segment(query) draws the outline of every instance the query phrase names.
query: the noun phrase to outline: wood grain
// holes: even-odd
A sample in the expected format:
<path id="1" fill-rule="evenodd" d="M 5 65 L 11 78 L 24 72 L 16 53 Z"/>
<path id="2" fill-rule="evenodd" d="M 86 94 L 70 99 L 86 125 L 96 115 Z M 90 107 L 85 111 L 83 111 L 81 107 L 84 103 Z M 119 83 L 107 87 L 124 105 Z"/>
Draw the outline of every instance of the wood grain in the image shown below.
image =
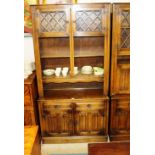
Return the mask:
<path id="1" fill-rule="evenodd" d="M 93 144 L 88 144 L 88 151 L 89 155 L 130 155 L 130 143 L 128 142 L 118 142 L 116 143 L 101 143 L 95 144 L 91 143 Z"/>
<path id="2" fill-rule="evenodd" d="M 25 126 L 24 129 L 24 155 L 41 155 L 41 145 L 40 145 L 41 143 L 38 131 L 38 126 Z"/>

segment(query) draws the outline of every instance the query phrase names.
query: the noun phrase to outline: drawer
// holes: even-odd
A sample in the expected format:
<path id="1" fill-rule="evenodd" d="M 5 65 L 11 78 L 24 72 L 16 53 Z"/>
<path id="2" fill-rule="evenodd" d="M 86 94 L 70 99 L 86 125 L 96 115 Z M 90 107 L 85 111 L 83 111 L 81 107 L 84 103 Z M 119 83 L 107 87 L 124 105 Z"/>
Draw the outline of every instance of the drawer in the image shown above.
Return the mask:
<path id="1" fill-rule="evenodd" d="M 33 100 L 32 102 L 31 90 L 30 86 L 26 85 L 24 85 L 24 104 L 25 106 L 34 105 L 32 104 Z"/>

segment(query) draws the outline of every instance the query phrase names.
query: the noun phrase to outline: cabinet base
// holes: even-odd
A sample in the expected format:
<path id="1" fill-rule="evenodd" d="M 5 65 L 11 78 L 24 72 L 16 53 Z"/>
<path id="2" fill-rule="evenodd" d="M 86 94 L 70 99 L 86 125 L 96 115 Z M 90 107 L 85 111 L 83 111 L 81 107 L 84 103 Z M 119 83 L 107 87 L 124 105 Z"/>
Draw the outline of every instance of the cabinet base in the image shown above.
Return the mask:
<path id="1" fill-rule="evenodd" d="M 110 135 L 110 141 L 130 141 L 130 135 Z"/>
<path id="2" fill-rule="evenodd" d="M 58 143 L 56 144 L 61 143 L 82 143 L 97 142 L 106 142 L 108 140 L 108 136 L 70 136 L 68 137 L 42 137 L 42 143 L 45 144 L 53 144 Z"/>

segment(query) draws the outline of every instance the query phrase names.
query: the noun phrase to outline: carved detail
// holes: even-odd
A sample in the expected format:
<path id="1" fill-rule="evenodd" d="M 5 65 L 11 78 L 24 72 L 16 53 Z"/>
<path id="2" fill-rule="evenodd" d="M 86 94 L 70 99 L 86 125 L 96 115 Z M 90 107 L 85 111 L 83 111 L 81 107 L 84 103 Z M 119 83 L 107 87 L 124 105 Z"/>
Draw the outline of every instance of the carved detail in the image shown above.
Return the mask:
<path id="1" fill-rule="evenodd" d="M 125 115 L 129 114 L 127 113 L 129 112 L 124 110 L 124 109 L 119 108 L 117 109 L 116 110 L 116 115 L 120 116 Z"/>

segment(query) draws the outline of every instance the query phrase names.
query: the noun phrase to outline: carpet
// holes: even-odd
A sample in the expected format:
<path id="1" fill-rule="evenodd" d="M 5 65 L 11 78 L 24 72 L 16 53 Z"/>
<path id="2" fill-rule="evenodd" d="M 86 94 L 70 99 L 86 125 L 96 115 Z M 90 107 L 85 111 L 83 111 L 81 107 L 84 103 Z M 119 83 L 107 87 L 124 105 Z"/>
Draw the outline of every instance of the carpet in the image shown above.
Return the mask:
<path id="1" fill-rule="evenodd" d="M 86 143 L 69 143 L 71 144 L 67 143 L 69 144 L 42 144 L 41 151 L 42 149 L 42 155 L 88 155 L 88 144 Z"/>

